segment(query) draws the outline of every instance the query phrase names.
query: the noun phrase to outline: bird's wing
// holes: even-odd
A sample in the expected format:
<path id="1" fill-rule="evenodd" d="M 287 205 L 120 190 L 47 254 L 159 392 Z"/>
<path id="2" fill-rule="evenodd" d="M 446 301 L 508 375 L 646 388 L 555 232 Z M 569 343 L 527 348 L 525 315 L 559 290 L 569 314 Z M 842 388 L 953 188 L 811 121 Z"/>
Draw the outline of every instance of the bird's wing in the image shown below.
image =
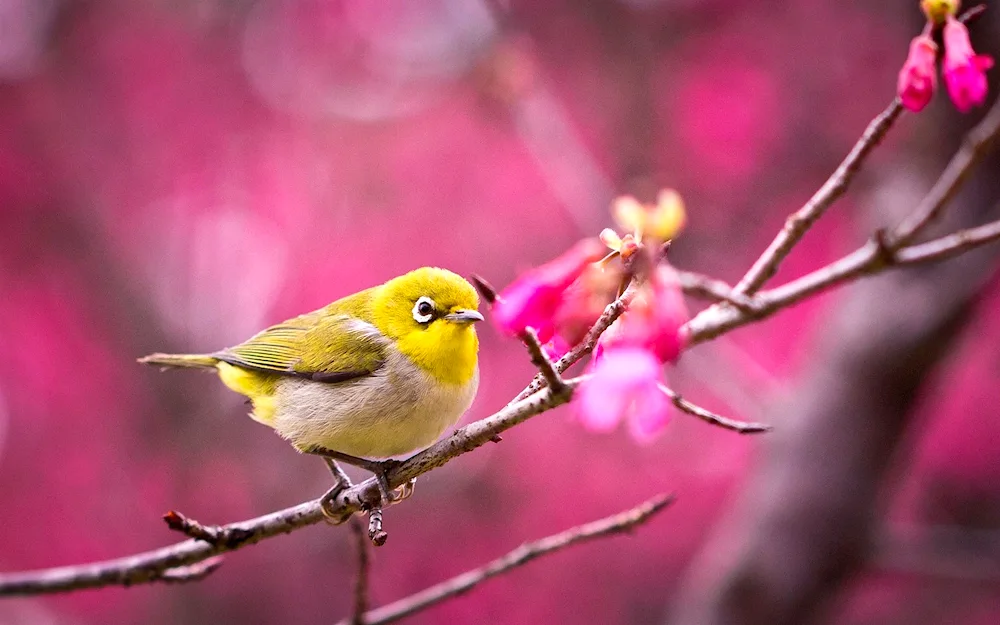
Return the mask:
<path id="1" fill-rule="evenodd" d="M 300 377 L 322 382 L 341 382 L 369 375 L 378 369 L 385 361 L 388 341 L 374 326 L 352 315 L 339 313 L 332 305 L 324 309 L 303 315 L 266 329 L 243 343 L 214 354 L 218 359 L 240 367 L 274 374 Z"/>

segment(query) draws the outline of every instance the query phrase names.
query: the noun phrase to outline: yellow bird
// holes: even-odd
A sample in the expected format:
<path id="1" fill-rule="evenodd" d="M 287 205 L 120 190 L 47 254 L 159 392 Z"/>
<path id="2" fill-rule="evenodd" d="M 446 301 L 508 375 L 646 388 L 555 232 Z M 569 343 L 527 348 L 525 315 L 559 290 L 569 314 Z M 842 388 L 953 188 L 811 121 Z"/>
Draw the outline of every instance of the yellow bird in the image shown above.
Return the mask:
<path id="1" fill-rule="evenodd" d="M 151 365 L 215 369 L 225 386 L 248 397 L 253 407 L 250 417 L 270 427 L 299 450 L 360 466 L 376 474 L 384 497 L 389 497 L 385 473 L 393 461 L 377 462 L 428 447 L 470 407 L 478 387 L 478 340 L 473 324 L 482 320 L 477 292 L 464 278 L 444 269 L 425 267 L 343 298 L 320 309 L 272 326 L 238 345 L 209 354 L 153 354 L 138 360 Z"/>

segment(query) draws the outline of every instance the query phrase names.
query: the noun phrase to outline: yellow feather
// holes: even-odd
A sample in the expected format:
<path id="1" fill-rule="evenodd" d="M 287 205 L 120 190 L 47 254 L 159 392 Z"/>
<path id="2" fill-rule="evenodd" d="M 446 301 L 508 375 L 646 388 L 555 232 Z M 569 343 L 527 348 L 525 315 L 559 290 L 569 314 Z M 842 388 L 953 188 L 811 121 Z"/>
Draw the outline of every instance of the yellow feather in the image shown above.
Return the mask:
<path id="1" fill-rule="evenodd" d="M 250 415 L 253 419 L 268 426 L 272 426 L 276 410 L 274 395 L 276 388 L 276 379 L 274 375 L 245 369 L 220 361 L 216 366 L 221 380 L 227 387 L 236 392 L 246 396 L 252 401 L 253 409 Z"/>

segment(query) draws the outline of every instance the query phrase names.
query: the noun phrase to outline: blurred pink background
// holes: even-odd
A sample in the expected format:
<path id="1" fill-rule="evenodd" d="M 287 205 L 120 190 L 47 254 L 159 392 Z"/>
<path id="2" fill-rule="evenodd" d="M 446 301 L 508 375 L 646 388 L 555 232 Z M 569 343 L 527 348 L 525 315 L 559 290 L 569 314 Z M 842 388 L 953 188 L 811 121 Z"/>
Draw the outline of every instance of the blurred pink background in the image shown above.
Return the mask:
<path id="1" fill-rule="evenodd" d="M 175 542 L 159 516 L 174 508 L 208 524 L 241 520 L 316 497 L 330 485 L 326 468 L 246 417 L 242 399 L 198 372 L 159 373 L 134 361 L 150 351 L 211 351 L 240 341 L 265 326 L 425 264 L 481 274 L 498 285 L 611 223 L 606 207 L 617 193 L 650 199 L 661 186 L 675 186 L 688 202 L 689 227 L 670 252 L 676 265 L 735 282 L 784 221 L 819 186 L 875 114 L 889 102 L 908 39 L 921 28 L 916 1 L 763 3 L 738 0 L 601 0 L 589 3 L 461 0 L 311 1 L 0 0 L 0 458 L 0 570 L 12 571 L 110 558 Z M 387 603 L 543 536 L 624 509 L 659 491 L 676 492 L 677 504 L 631 536 L 611 538 L 536 562 L 410 619 L 415 623 L 658 623 L 667 617 L 688 566 L 760 457 L 764 441 L 715 429 L 680 413 L 656 443 L 639 447 L 623 433 L 599 437 L 578 429 L 565 408 L 541 416 L 419 480 L 414 498 L 386 512 L 390 541 L 373 555 L 372 603 Z M 349 611 L 355 556 L 345 527 L 317 526 L 234 553 L 206 581 L 180 586 L 151 585 L 0 602 L 2 623 L 332 623 Z M 1000 453 L 997 292 L 993 289 L 922 395 L 918 418 L 882 497 L 890 526 L 914 532 L 939 523 L 968 532 L 1000 532 Z M 767 406 L 790 393 L 841 294 L 827 294 L 685 355 L 671 379 L 686 397 L 729 415 L 783 425 Z M 975 579 L 875 561 L 841 596 L 828 618 L 841 623 L 988 623 L 1000 618 L 1000 565 Z M 807 237 L 776 279 L 798 276 L 858 246 L 872 229 L 866 202 L 884 172 L 911 158 L 927 120 L 955 115 L 939 97 L 926 117 L 905 116 L 850 195 Z M 524 386 L 533 370 L 521 347 L 482 326 L 482 387 L 466 422 L 491 414 Z M 974 512 L 957 519 L 938 505 L 941 488 Z"/>

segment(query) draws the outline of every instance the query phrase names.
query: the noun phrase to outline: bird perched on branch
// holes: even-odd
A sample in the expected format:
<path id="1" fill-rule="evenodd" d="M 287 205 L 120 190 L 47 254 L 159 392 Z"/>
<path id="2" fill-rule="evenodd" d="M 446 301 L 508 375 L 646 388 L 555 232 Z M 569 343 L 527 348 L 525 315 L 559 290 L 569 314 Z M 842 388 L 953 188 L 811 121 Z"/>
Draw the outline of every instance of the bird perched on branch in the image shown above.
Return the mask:
<path id="1" fill-rule="evenodd" d="M 428 447 L 469 408 L 478 387 L 478 340 L 473 324 L 481 319 L 476 290 L 463 278 L 447 270 L 425 267 L 343 298 L 320 309 L 272 326 L 238 345 L 209 354 L 151 354 L 138 361 L 157 366 L 213 369 L 227 387 L 248 397 L 253 407 L 250 417 L 274 429 L 300 451 L 347 462 L 375 473 L 384 499 L 390 498 L 386 472 L 395 462 L 387 459 Z"/>

